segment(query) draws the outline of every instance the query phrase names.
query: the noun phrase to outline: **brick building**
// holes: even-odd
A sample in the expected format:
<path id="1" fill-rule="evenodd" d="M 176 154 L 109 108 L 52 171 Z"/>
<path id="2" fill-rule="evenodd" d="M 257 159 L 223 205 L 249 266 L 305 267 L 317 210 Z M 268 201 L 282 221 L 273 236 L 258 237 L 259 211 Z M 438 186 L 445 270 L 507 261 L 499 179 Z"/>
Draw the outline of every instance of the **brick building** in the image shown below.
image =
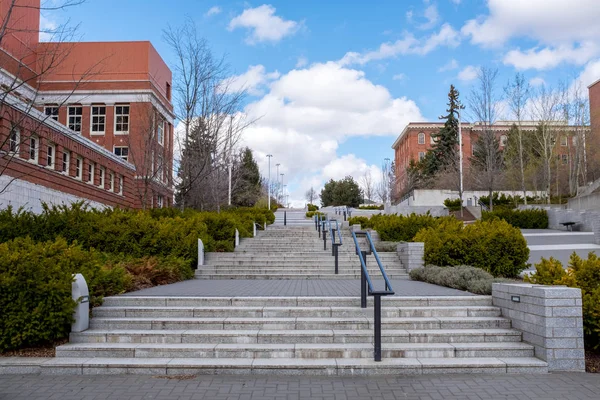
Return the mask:
<path id="1" fill-rule="evenodd" d="M 40 0 L 17 0 L 18 7 L 12 8 L 6 32 L 0 40 L 0 83 L 3 89 L 0 99 L 0 192 L 0 204 L 39 208 L 39 201 L 68 202 L 84 199 L 94 204 L 137 208 L 171 206 L 173 199 L 173 109 L 171 99 L 171 72 L 150 42 L 87 42 L 65 43 L 39 42 Z M 0 0 L 0 15 L 5 22 L 11 2 Z"/>
<path id="2" fill-rule="evenodd" d="M 432 134 L 437 133 L 444 126 L 444 122 L 414 122 L 407 125 L 393 144 L 392 147 L 395 153 L 395 171 L 397 179 L 397 192 L 401 195 L 407 191 L 407 169 L 411 160 L 417 161 L 423 158 L 434 142 Z M 484 127 L 482 123 L 462 123 L 463 167 L 467 176 L 470 166 L 470 158 L 473 154 L 475 144 Z M 555 148 L 562 164 L 568 164 L 570 155 L 577 138 L 570 134 L 578 128 L 564 125 L 560 127 L 564 133 L 560 135 L 560 141 Z M 501 151 L 506 145 L 509 131 L 513 123 L 512 121 L 500 121 L 492 126 L 500 144 Z M 538 123 L 533 121 L 521 122 L 522 129 L 526 132 L 532 132 L 537 129 Z"/>

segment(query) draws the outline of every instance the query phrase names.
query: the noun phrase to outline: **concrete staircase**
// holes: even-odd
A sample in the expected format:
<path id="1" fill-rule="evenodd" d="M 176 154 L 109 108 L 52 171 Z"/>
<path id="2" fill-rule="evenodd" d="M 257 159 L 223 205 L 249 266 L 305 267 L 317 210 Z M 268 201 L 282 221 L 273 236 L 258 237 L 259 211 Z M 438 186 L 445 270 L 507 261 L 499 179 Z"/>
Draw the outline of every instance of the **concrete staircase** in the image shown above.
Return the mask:
<path id="1" fill-rule="evenodd" d="M 293 209 L 278 209 L 275 213 L 275 220 L 273 225 L 276 226 L 284 225 L 284 218 L 287 226 L 307 226 L 315 223 L 311 220 L 306 218 L 306 211 L 303 209 Z"/>
<path id="2" fill-rule="evenodd" d="M 315 374 L 324 375 L 410 374 L 459 372 L 488 373 L 542 373 L 547 371 L 546 363 L 533 357 L 534 347 L 522 342 L 521 333 L 512 329 L 509 321 L 501 317 L 499 309 L 492 306 L 490 296 L 432 297 L 389 297 L 382 300 L 382 362 L 373 362 L 373 337 L 372 298 L 368 309 L 361 309 L 358 297 L 148 297 L 122 296 L 106 298 L 102 307 L 95 308 L 90 330 L 71 334 L 70 343 L 57 347 L 55 360 L 42 364 L 42 373 L 77 373 L 81 374 L 134 373 L 169 375 L 233 373 L 258 374 Z"/>
<path id="3" fill-rule="evenodd" d="M 349 230 L 342 230 L 342 244 L 339 248 L 338 263 L 339 274 L 334 274 L 334 257 L 332 256 L 330 235 L 327 231 L 327 250 L 323 250 L 323 241 L 315 230 L 313 221 L 312 225 L 280 226 L 271 226 L 265 231 L 259 231 L 256 238 L 243 239 L 233 253 L 206 253 L 205 264 L 196 271 L 196 279 L 360 279 L 360 260 L 355 252 L 355 246 Z M 407 279 L 407 273 L 395 252 L 378 252 L 379 256 L 386 269 L 386 272 L 391 279 Z M 373 255 L 368 255 L 367 260 L 368 271 L 375 276 L 380 276 L 379 270 Z"/>

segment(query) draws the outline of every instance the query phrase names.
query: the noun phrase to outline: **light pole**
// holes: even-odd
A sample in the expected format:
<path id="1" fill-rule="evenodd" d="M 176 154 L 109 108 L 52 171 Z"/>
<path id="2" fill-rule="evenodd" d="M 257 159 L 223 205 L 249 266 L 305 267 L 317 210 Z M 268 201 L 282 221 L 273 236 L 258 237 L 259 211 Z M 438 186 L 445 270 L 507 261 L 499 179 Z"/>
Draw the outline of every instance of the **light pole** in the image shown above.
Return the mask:
<path id="1" fill-rule="evenodd" d="M 384 206 L 387 205 L 388 201 L 391 203 L 390 199 L 391 195 L 391 191 L 389 186 L 390 164 L 390 158 L 385 157 L 387 158 L 384 158 L 384 171 L 382 179 L 386 180 L 382 183 L 384 190 L 382 190 L 385 196 L 384 205 Z"/>
<path id="2" fill-rule="evenodd" d="M 282 202 L 285 200 L 283 196 L 284 192 L 284 173 L 282 173 L 280 174 L 281 178 L 281 191 L 280 189 L 281 194 Z"/>
<path id="3" fill-rule="evenodd" d="M 461 124 L 461 120 L 460 111 L 457 111 L 458 117 L 458 128 L 459 150 L 459 191 L 460 205 L 461 217 L 463 217 L 463 158 L 462 139 Z"/>
<path id="4" fill-rule="evenodd" d="M 277 187 L 276 191 L 277 189 L 276 199 L 278 203 L 279 199 L 279 166 L 282 164 L 278 163 L 276 165 L 277 170 L 276 173 Z"/>
<path id="5" fill-rule="evenodd" d="M 268 162 L 268 209 L 271 210 L 270 203 L 271 199 L 270 194 L 271 189 L 270 185 L 270 163 L 272 156 L 272 154 L 267 154 Z"/>

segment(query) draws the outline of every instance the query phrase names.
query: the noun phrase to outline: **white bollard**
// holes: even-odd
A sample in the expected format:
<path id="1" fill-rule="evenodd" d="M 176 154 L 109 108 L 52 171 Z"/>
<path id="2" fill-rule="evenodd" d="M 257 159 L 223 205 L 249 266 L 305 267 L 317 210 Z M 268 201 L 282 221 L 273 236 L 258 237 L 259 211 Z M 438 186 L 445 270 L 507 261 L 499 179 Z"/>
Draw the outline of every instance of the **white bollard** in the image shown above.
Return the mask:
<path id="1" fill-rule="evenodd" d="M 256 229 L 256 224 L 253 220 L 253 237 L 256 237 L 257 232 Z"/>
<path id="2" fill-rule="evenodd" d="M 203 264 L 204 266 L 204 247 L 203 243 L 201 239 L 198 239 L 198 260 L 197 267 L 200 268 Z"/>
<path id="3" fill-rule="evenodd" d="M 267 224 L 265 221 L 264 226 L 264 230 L 268 229 L 267 228 Z"/>
<path id="4" fill-rule="evenodd" d="M 235 234 L 235 247 L 237 248 L 239 245 L 239 232 L 237 228 L 236 227 Z"/>
<path id="5" fill-rule="evenodd" d="M 78 274 L 74 275 L 74 280 L 72 283 L 72 297 L 77 303 L 74 313 L 74 321 L 71 330 L 73 332 L 81 332 L 87 330 L 89 327 L 89 290 L 85 279 L 82 274 Z"/>

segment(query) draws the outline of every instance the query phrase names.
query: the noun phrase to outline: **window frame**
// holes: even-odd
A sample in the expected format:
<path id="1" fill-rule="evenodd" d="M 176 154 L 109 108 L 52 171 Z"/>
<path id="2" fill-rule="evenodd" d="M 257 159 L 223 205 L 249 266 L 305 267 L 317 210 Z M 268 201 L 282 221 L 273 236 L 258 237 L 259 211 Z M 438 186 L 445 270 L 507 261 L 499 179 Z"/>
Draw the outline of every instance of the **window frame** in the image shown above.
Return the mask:
<path id="1" fill-rule="evenodd" d="M 78 156 L 76 157 L 75 172 L 75 178 L 79 180 L 82 180 L 83 176 L 83 170 L 84 162 L 82 157 Z"/>
<path id="2" fill-rule="evenodd" d="M 47 105 L 45 106 L 44 107 L 44 112 L 45 116 L 55 120 L 56 121 L 58 121 L 59 117 L 59 111 L 60 107 L 56 105 Z M 48 110 L 55 110 L 55 114 L 54 112 L 48 113 Z"/>
<path id="3" fill-rule="evenodd" d="M 114 192 L 114 173 L 112 172 L 110 172 L 108 173 L 109 177 L 109 189 L 107 189 L 111 192 Z"/>
<path id="4" fill-rule="evenodd" d="M 420 161 L 424 159 L 426 154 L 426 152 L 418 152 L 418 161 Z"/>
<path id="5" fill-rule="evenodd" d="M 500 138 L 500 146 L 502 147 L 506 147 L 508 141 L 508 137 L 505 135 L 501 135 Z"/>
<path id="6" fill-rule="evenodd" d="M 90 105 L 90 135 L 105 135 L 106 131 L 106 105 Z M 104 107 L 104 113 L 100 114 L 94 115 L 94 110 L 95 108 L 99 109 Z M 98 130 L 94 131 L 94 125 L 103 125 L 103 131 Z M 100 118 L 103 118 L 103 122 L 94 122 L 94 118 L 98 118 L 98 121 L 100 121 Z"/>
<path id="7" fill-rule="evenodd" d="M 83 106 L 79 105 L 74 105 L 76 106 L 68 106 L 67 109 L 67 127 L 75 132 L 79 133 L 80 134 L 82 133 L 83 121 Z M 79 108 L 80 114 L 71 114 L 71 110 L 75 110 Z M 79 130 L 74 129 L 70 126 L 75 126 L 77 125 L 79 126 Z M 71 122 L 71 118 L 73 118 L 73 122 Z M 78 119 L 78 122 L 76 122 L 76 119 Z"/>
<path id="8" fill-rule="evenodd" d="M 127 146 L 113 146 L 113 154 L 128 162 L 128 153 L 129 147 Z M 118 149 L 122 152 L 123 149 L 126 149 L 127 154 L 124 158 L 123 156 L 116 153 L 117 149 Z"/>
<path id="9" fill-rule="evenodd" d="M 91 162 L 88 165 L 88 178 L 87 183 L 93 185 L 95 180 L 95 163 Z"/>
<path id="10" fill-rule="evenodd" d="M 49 142 L 46 147 L 47 147 L 46 158 L 46 163 L 45 167 L 54 170 L 56 165 L 56 145 L 50 142 Z"/>
<path id="11" fill-rule="evenodd" d="M 417 142 L 418 140 L 418 145 L 424 145 L 425 143 L 425 133 L 423 132 L 419 132 L 418 135 Z"/>
<path id="12" fill-rule="evenodd" d="M 20 129 L 17 127 L 13 127 L 10 132 L 9 135 L 9 139 L 8 141 L 9 145 L 9 149 L 8 147 L 9 154 L 15 155 L 18 157 L 20 153 L 20 139 L 21 141 Z"/>
<path id="13" fill-rule="evenodd" d="M 123 195 L 124 182 L 124 178 L 123 175 L 119 175 L 119 189 L 118 193 L 119 195 Z"/>
<path id="14" fill-rule="evenodd" d="M 157 208 L 163 208 L 164 203 L 162 194 L 161 196 L 159 193 L 157 196 Z"/>
<path id="15" fill-rule="evenodd" d="M 29 151 L 28 160 L 31 162 L 38 164 L 39 162 L 39 157 L 40 141 L 38 136 L 34 135 L 32 135 L 29 140 Z M 35 141 L 35 146 L 33 146 L 34 156 L 33 158 L 31 157 L 32 153 L 32 141 Z"/>
<path id="16" fill-rule="evenodd" d="M 162 146 L 164 146 L 164 144 L 165 128 L 164 130 L 165 121 L 162 117 L 158 117 L 157 132 L 157 139 L 158 143 Z"/>
<path id="17" fill-rule="evenodd" d="M 98 187 L 103 188 L 105 188 L 105 185 L 106 171 L 104 167 L 100 166 L 98 169 L 99 178 L 99 182 Z"/>
<path id="18" fill-rule="evenodd" d="M 129 135 L 130 119 L 130 113 L 131 109 L 129 104 L 116 104 L 114 107 L 114 135 Z M 118 114 L 117 111 L 119 108 L 123 108 L 127 106 L 127 114 L 122 113 Z M 117 127 L 118 124 L 125 125 L 127 126 L 127 130 L 118 130 Z M 117 122 L 119 117 L 126 118 L 126 122 Z"/>
<path id="19" fill-rule="evenodd" d="M 70 169 L 70 161 L 71 157 L 70 156 L 70 152 L 66 151 L 63 150 L 62 154 L 61 167 L 61 173 L 66 174 L 64 175 L 69 175 Z M 66 163 L 65 160 L 65 155 L 66 157 Z"/>
<path id="20" fill-rule="evenodd" d="M 568 137 L 566 135 L 562 135 L 561 137 L 560 144 L 563 147 L 567 147 L 568 145 Z"/>
<path id="21" fill-rule="evenodd" d="M 567 165 L 569 162 L 569 158 L 567 154 L 562 154 L 561 157 L 561 161 L 563 165 Z"/>

